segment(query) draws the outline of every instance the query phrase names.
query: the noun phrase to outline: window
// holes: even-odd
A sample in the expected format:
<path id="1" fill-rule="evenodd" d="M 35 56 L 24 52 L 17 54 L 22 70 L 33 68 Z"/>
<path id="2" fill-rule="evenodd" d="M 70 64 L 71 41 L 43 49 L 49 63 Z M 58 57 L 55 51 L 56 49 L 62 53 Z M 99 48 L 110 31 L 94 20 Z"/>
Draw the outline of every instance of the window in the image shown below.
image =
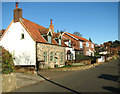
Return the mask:
<path id="1" fill-rule="evenodd" d="M 61 52 L 61 62 L 63 62 L 63 52 Z"/>
<path id="2" fill-rule="evenodd" d="M 69 41 L 68 44 L 69 47 L 71 47 L 71 41 Z"/>
<path id="3" fill-rule="evenodd" d="M 21 39 L 24 39 L 24 33 L 21 34 Z"/>
<path id="4" fill-rule="evenodd" d="M 87 41 L 86 43 L 86 47 L 89 47 L 89 43 Z"/>
<path id="5" fill-rule="evenodd" d="M 51 52 L 50 55 L 50 61 L 53 61 L 53 52 Z"/>
<path id="6" fill-rule="evenodd" d="M 89 55 L 89 52 L 87 50 L 86 55 Z"/>
<path id="7" fill-rule="evenodd" d="M 47 62 L 47 51 L 45 51 L 44 54 L 44 61 Z"/>
<path id="8" fill-rule="evenodd" d="M 71 52 L 68 56 L 68 60 L 72 60 L 73 56 L 73 54 Z"/>
<path id="9" fill-rule="evenodd" d="M 84 43 L 80 42 L 80 48 L 83 48 L 83 44 Z"/>
<path id="10" fill-rule="evenodd" d="M 94 46 L 95 45 L 91 44 L 91 47 L 94 48 Z"/>
<path id="11" fill-rule="evenodd" d="M 61 39 L 59 39 L 59 45 L 61 45 Z"/>
<path id="12" fill-rule="evenodd" d="M 48 43 L 51 43 L 51 36 L 48 36 Z"/>

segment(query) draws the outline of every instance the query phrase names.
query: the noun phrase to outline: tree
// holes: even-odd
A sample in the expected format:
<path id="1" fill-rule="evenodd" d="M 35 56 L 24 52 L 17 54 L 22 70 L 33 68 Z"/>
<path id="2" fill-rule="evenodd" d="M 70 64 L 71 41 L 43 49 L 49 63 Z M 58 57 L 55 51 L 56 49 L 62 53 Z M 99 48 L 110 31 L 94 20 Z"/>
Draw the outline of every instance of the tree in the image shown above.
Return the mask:
<path id="1" fill-rule="evenodd" d="M 115 48 L 120 46 L 120 41 L 116 40 L 115 40 L 112 44 Z"/>
<path id="2" fill-rule="evenodd" d="M 89 38 L 89 42 L 90 40 L 92 42 L 91 38 Z"/>
<path id="3" fill-rule="evenodd" d="M 81 35 L 80 33 L 76 31 L 72 34 L 82 37 L 82 33 Z"/>

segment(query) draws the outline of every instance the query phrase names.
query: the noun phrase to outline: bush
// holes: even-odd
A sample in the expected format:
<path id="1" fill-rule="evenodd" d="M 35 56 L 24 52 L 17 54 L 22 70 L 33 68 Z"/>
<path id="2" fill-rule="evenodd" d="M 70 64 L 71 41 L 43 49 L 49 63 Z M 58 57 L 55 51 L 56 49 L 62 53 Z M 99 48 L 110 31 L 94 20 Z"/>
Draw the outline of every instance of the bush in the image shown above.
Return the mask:
<path id="1" fill-rule="evenodd" d="M 76 61 L 88 60 L 92 59 L 96 59 L 96 57 L 89 56 L 81 55 L 76 55 Z"/>
<path id="2" fill-rule="evenodd" d="M 14 71 L 13 66 L 14 65 L 13 61 L 12 56 L 8 51 L 3 48 L 2 49 L 2 73 L 7 74 L 8 74 Z"/>
<path id="3" fill-rule="evenodd" d="M 66 60 L 65 63 L 65 65 L 71 65 L 71 61 L 70 60 Z"/>

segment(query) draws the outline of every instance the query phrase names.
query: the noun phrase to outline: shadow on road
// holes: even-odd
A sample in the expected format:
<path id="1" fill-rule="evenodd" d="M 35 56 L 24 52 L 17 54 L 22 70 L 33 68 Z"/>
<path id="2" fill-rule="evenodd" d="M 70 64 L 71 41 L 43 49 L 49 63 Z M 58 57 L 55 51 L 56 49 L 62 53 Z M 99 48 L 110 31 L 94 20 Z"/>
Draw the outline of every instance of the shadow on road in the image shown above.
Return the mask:
<path id="1" fill-rule="evenodd" d="M 72 92 L 77 94 L 81 94 L 81 93 L 69 88 L 59 84 L 50 80 L 49 80 L 43 76 L 39 74 L 38 73 L 37 71 L 37 75 L 41 77 L 47 81 L 56 85 L 68 90 Z"/>
<path id="2" fill-rule="evenodd" d="M 103 74 L 97 77 L 100 78 L 108 80 L 117 81 L 118 81 L 119 76 L 112 75 L 108 74 Z"/>
<path id="3" fill-rule="evenodd" d="M 102 88 L 110 91 L 114 93 L 119 93 L 120 94 L 120 89 L 109 86 L 106 86 L 102 87 Z"/>

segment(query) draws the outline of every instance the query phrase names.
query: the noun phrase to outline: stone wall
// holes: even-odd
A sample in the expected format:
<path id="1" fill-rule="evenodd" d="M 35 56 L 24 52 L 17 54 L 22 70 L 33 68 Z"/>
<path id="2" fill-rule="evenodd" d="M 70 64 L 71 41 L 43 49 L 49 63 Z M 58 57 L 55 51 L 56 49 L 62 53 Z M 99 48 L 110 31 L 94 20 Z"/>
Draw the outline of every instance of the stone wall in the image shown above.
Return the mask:
<path id="1" fill-rule="evenodd" d="M 39 62 L 39 66 L 41 66 L 38 68 L 54 68 L 56 64 L 57 66 L 58 64 L 58 67 L 65 65 L 66 55 L 66 51 L 65 47 L 55 45 L 47 44 L 37 43 L 37 61 Z M 45 62 L 44 58 L 44 54 L 45 50 L 47 53 L 47 61 Z M 49 53 L 53 52 L 53 60 L 52 61 L 50 60 L 51 54 Z M 63 62 L 61 62 L 61 52 L 63 52 Z"/>
<path id="2" fill-rule="evenodd" d="M 16 75 L 13 73 L 9 73 L 11 74 L 2 74 L 2 92 L 9 92 L 15 89 L 16 89 Z"/>

